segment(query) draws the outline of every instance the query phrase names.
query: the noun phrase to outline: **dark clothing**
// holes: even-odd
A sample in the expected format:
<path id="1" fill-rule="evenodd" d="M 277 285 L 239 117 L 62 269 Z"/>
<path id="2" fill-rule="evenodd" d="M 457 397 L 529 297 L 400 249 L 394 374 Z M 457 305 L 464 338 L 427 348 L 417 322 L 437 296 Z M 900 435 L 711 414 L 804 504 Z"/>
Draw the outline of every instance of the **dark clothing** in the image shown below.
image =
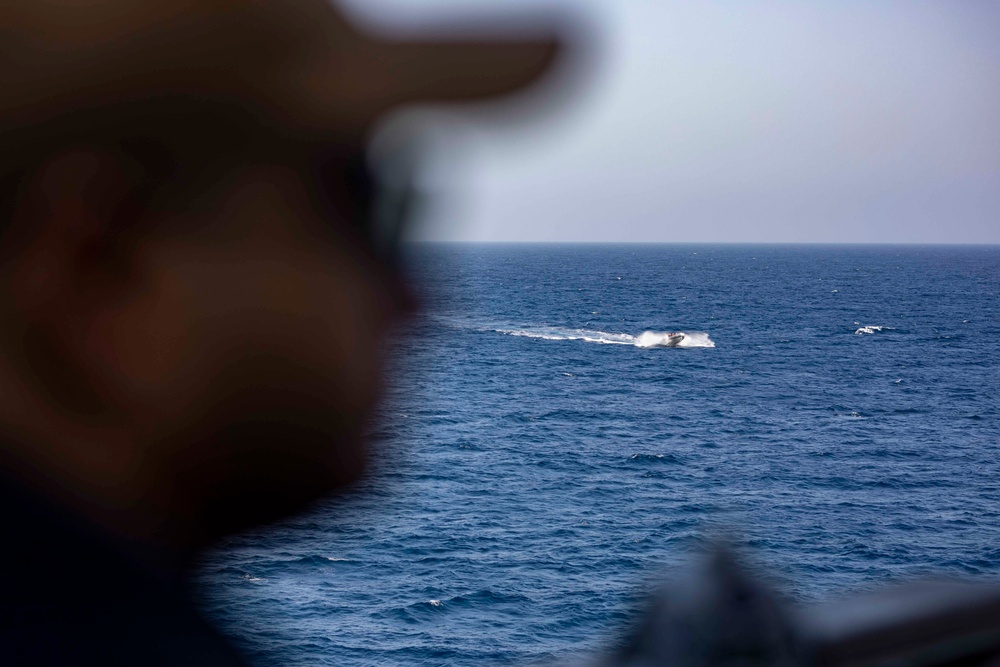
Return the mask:
<path id="1" fill-rule="evenodd" d="M 228 642 L 198 615 L 180 575 L 156 571 L 130 556 L 126 547 L 87 522 L 24 489 L 20 484 L 0 476 L 0 519 L 4 537 L 0 551 L 0 665 L 34 665 L 237 666 L 246 664 Z"/>

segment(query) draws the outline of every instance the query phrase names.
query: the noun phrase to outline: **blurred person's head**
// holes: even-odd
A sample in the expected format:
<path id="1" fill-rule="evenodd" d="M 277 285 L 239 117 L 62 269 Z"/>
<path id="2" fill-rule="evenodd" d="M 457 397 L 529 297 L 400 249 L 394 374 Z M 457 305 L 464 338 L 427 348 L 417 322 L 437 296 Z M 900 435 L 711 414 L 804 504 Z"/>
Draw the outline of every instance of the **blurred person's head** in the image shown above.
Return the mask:
<path id="1" fill-rule="evenodd" d="M 371 224 L 380 187 L 364 164 L 364 144 L 382 114 L 410 101 L 466 101 L 513 91 L 534 79 L 549 65 L 555 49 L 550 41 L 389 42 L 361 35 L 324 0 L 191 0 L 91 2 L 19 0 L 0 7 L 4 47 L 0 64 L 0 201 L 3 207 L 2 235 L 3 289 L 0 299 L 0 468 L 126 537 L 173 549 L 189 550 L 224 532 L 280 516 L 358 477 L 366 463 L 361 431 L 378 395 L 382 337 L 406 302 L 391 260 L 393 231 Z"/>

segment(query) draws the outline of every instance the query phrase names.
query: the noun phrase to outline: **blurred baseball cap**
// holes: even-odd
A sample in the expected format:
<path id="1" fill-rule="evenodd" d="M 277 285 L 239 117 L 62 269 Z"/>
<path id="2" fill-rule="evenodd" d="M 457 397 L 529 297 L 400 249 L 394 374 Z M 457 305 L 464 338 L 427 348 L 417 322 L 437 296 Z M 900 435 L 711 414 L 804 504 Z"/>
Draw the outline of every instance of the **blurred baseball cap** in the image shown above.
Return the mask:
<path id="1" fill-rule="evenodd" d="M 358 141 L 383 113 L 410 102 L 471 102 L 516 91 L 539 78 L 552 64 L 560 47 L 554 31 L 542 21 L 529 37 L 506 34 L 490 38 L 487 25 L 483 36 L 428 40 L 387 38 L 359 32 L 328 0 L 16 0 L 0 5 L 0 160 L 13 157 L 21 147 L 33 150 L 43 141 L 66 142 L 74 138 L 136 133 L 180 143 L 232 145 L 279 137 L 329 141 Z"/>

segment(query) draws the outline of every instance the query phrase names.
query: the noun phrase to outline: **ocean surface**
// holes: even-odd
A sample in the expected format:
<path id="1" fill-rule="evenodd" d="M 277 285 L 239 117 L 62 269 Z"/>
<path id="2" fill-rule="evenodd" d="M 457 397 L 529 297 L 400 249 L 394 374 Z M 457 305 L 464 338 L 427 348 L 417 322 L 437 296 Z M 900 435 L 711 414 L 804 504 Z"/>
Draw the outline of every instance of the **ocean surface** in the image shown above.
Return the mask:
<path id="1" fill-rule="evenodd" d="M 320 503 L 311 514 L 231 539 L 206 556 L 201 572 L 203 609 L 263 665 L 529 665 L 593 654 L 620 632 L 647 581 L 688 558 L 714 536 L 725 535 L 793 601 L 818 601 L 929 573 L 1000 577 L 1000 247 L 667 245 L 663 246 L 555 246 L 419 246 L 412 253 L 413 282 L 422 286 L 423 311 L 399 330 L 384 353 L 392 360 L 386 399 L 374 429 L 373 471 L 352 496 Z M 664 347 L 666 331 L 685 333 L 677 347 Z"/>

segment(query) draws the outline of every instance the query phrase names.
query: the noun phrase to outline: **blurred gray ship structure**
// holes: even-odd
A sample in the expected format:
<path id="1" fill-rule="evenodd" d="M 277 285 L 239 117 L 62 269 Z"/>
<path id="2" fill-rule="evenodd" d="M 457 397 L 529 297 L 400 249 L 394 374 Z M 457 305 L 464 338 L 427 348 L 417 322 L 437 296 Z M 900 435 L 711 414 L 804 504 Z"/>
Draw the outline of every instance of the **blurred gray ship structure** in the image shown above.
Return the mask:
<path id="1" fill-rule="evenodd" d="M 610 656 L 596 663 L 596 667 L 735 667 L 765 666 L 841 667 L 912 667 L 1000 665 L 1000 583 L 936 580 L 915 582 L 830 603 L 798 606 L 788 604 L 746 570 L 728 548 L 718 547 L 652 597 L 640 622 Z"/>

